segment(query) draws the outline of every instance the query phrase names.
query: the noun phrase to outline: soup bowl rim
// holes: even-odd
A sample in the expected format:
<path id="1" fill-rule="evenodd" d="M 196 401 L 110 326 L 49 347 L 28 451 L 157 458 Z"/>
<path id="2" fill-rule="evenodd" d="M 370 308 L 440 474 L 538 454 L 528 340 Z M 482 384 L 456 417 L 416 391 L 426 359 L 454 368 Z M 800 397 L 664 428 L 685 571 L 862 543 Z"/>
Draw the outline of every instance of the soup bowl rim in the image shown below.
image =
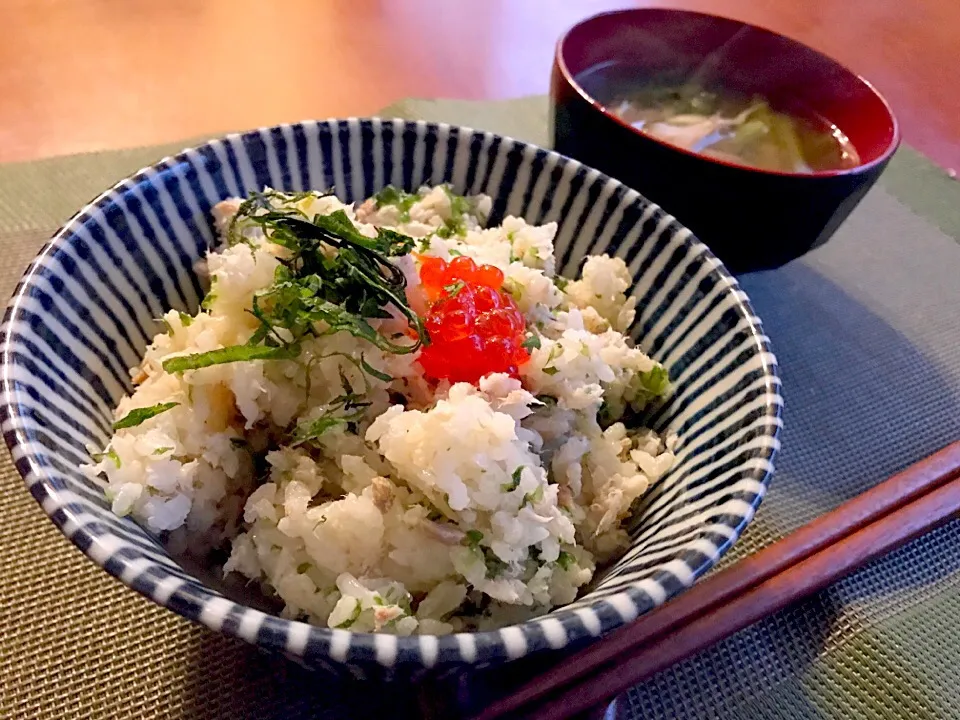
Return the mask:
<path id="1" fill-rule="evenodd" d="M 859 175 L 888 162 L 899 146 L 901 139 L 899 123 L 889 103 L 871 82 L 833 58 L 791 37 L 759 25 L 711 13 L 668 8 L 631 8 L 598 13 L 582 20 L 568 29 L 557 41 L 555 53 L 555 66 L 565 82 L 586 102 L 606 118 L 639 137 L 683 155 L 720 166 L 771 176 L 801 179 L 816 179 Z M 627 122 L 611 111 L 602 103 L 591 95 L 575 78 L 567 65 L 564 51 L 565 43 L 573 32 L 604 17 L 608 17 L 647 14 L 651 11 L 660 14 L 672 14 L 697 17 L 740 24 L 744 27 L 770 34 L 807 49 L 849 75 L 861 84 L 879 100 L 891 124 L 892 131 L 889 143 L 878 156 L 867 162 L 861 162 L 852 167 L 808 172 L 794 172 L 766 169 L 703 154 L 666 141 Z"/>

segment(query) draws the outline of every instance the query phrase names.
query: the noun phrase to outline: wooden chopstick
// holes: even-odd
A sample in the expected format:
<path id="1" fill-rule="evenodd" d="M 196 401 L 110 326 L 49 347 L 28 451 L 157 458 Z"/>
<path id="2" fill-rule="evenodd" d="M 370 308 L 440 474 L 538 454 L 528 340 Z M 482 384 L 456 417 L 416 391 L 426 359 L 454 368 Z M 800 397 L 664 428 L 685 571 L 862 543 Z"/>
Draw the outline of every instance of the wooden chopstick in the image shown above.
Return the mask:
<path id="1" fill-rule="evenodd" d="M 956 479 L 908 505 L 799 563 L 788 571 L 776 575 L 733 601 L 697 618 L 669 635 L 669 641 L 661 646 L 647 647 L 632 655 L 625 655 L 619 666 L 588 677 L 535 709 L 528 717 L 557 720 L 590 708 L 617 695 L 661 670 L 694 654 L 792 603 L 829 585 L 852 570 L 947 521 L 960 512 L 960 479 Z"/>
<path id="2" fill-rule="evenodd" d="M 673 601 L 576 654 L 505 697 L 495 701 L 476 716 L 476 720 L 504 717 L 564 718 L 590 708 L 663 669 L 799 599 L 826 586 L 854 568 L 939 525 L 960 510 L 960 441 L 899 473 L 752 556 L 702 582 Z"/>

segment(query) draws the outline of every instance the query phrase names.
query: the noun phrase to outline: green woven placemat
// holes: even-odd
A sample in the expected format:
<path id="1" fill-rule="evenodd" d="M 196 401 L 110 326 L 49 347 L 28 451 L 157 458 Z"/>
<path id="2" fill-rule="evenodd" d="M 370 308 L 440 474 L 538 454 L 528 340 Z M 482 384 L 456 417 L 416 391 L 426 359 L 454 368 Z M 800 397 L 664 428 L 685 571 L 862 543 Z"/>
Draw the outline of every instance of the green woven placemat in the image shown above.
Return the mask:
<path id="1" fill-rule="evenodd" d="M 958 185 L 919 155 L 904 147 L 880 182 L 830 244 L 782 271 L 744 278 L 784 363 L 788 413 L 782 468 L 758 517 L 725 562 L 756 550 L 960 433 L 950 414 L 960 420 L 960 354 L 955 321 L 945 308 L 960 306 L 960 295 L 948 283 L 960 262 Z M 94 566 L 61 537 L 26 492 L 6 456 L 0 468 L 0 718 L 226 718 L 399 717 L 416 712 L 404 689 L 333 686 L 302 669 L 185 622 L 123 587 Z M 742 633 L 626 694 L 617 705 L 621 717 L 739 718 L 882 717 L 941 718 L 960 714 L 956 669 L 960 663 L 960 592 L 960 530 L 955 523 L 814 597 Z M 42 242 L 75 210 L 122 176 L 193 143 L 187 140 L 165 146 L 75 156 L 0 167 L 0 245 L 7 261 L 0 268 L 0 294 L 7 296 Z M 406 101 L 385 110 L 382 115 L 445 121 L 491 130 L 545 145 L 547 107 L 543 97 L 504 102 Z M 830 400 L 857 389 L 846 416 Z M 809 352 L 809 344 L 823 345 L 823 353 Z"/>

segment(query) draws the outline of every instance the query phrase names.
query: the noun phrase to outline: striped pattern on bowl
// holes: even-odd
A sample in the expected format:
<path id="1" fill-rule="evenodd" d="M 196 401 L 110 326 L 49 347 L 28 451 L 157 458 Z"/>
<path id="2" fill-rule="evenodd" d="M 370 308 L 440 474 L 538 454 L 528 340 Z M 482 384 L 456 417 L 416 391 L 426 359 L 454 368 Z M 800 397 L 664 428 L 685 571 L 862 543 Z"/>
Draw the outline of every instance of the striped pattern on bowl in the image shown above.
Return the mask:
<path id="1" fill-rule="evenodd" d="M 687 587 L 714 564 L 745 528 L 763 497 L 778 446 L 782 403 L 775 357 L 745 294 L 710 251 L 667 214 L 622 184 L 572 160 L 528 144 L 465 128 L 400 120 L 350 119 L 283 125 L 216 140 L 145 169 L 95 199 L 58 232 L 26 272 L 11 301 L 2 328 L 2 428 L 17 467 L 34 497 L 62 532 L 99 565 L 135 590 L 191 620 L 314 666 L 359 676 L 407 675 L 467 664 L 489 664 L 590 639 L 636 618 Z M 623 257 L 631 270 L 639 309 L 631 336 L 669 369 L 676 393 L 649 416 L 654 427 L 678 433 L 677 464 L 645 497 L 631 524 L 632 547 L 575 603 L 536 620 L 492 632 L 402 638 L 319 628 L 273 616 L 224 596 L 221 588 L 184 569 L 157 540 L 132 521 L 113 516 L 99 489 L 77 472 L 90 444 L 102 445 L 111 434 L 111 408 L 131 388 L 127 368 L 137 365 L 164 309 L 195 310 L 203 291 L 194 267 L 214 238 L 208 211 L 219 200 L 268 186 L 285 190 L 335 187 L 346 202 L 364 198 L 390 183 L 409 189 L 449 181 L 459 193 L 489 193 L 495 200 L 491 224 L 512 213 L 535 223 L 558 221 L 557 264 L 564 274 L 574 274 L 586 255 L 606 252 Z"/>

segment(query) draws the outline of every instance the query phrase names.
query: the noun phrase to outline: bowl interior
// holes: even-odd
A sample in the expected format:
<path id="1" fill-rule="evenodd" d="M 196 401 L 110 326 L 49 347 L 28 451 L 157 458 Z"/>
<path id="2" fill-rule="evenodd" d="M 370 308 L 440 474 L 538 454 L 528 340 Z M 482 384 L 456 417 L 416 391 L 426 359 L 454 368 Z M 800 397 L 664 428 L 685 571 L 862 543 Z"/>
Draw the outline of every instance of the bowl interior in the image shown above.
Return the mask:
<path id="1" fill-rule="evenodd" d="M 637 70 L 642 79 L 652 78 L 669 82 L 681 82 L 693 79 L 706 86 L 766 97 L 774 107 L 803 116 L 818 116 L 836 125 L 848 136 L 860 155 L 861 165 L 870 165 L 888 156 L 896 147 L 898 133 L 895 119 L 885 100 L 862 78 L 826 56 L 790 38 L 734 20 L 700 13 L 665 9 L 637 9 L 599 15 L 579 23 L 562 38 L 558 46 L 558 57 L 571 82 L 599 106 L 590 81 L 591 71 L 615 65 Z"/>
<path id="2" fill-rule="evenodd" d="M 155 601 L 207 626 L 324 667 L 366 674 L 365 668 L 491 662 L 584 639 L 622 624 L 681 590 L 712 565 L 741 532 L 763 496 L 778 443 L 781 404 L 775 360 L 746 297 L 712 254 L 669 216 L 620 183 L 557 154 L 487 133 L 427 123 L 353 119 L 277 127 L 217 140 L 146 169 L 102 195 L 67 224 L 29 268 L 8 309 L 3 331 L 4 436 L 30 491 L 64 533 L 107 571 Z M 137 364 L 165 309 L 195 310 L 203 290 L 194 268 L 214 238 L 208 211 L 217 201 L 269 186 L 292 191 L 333 187 L 346 202 L 367 197 L 389 183 L 408 188 L 450 181 L 458 192 L 489 194 L 495 199 L 492 224 L 512 213 L 535 223 L 557 222 L 557 267 L 571 276 L 586 255 L 606 252 L 624 257 L 634 277 L 640 311 L 630 333 L 670 370 L 677 392 L 651 414 L 650 423 L 679 434 L 676 467 L 650 492 L 634 517 L 631 550 L 605 573 L 589 595 L 545 618 L 494 632 L 436 638 L 377 636 L 323 629 L 277 618 L 237 601 L 229 588 L 193 572 L 139 525 L 112 515 L 99 489 L 81 475 L 77 466 L 89 461 L 88 444 L 102 445 L 111 434 L 111 409 L 131 387 L 127 369 Z"/>

